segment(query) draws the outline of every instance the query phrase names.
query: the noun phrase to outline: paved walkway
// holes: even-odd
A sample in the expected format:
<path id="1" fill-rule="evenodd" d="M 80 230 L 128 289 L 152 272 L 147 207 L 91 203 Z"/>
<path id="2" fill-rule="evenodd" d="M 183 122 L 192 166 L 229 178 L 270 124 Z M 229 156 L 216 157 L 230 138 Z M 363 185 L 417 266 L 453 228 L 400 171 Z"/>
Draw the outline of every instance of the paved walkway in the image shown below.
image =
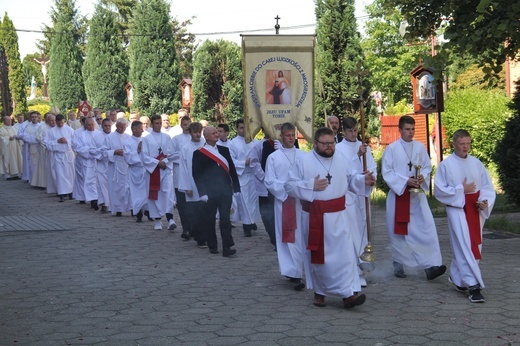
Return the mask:
<path id="1" fill-rule="evenodd" d="M 505 238 L 488 233 L 484 242 L 482 269 L 487 288 L 483 292 L 487 303 L 473 304 L 447 282 L 447 275 L 428 283 L 423 272 L 408 272 L 408 279 L 393 278 L 383 210 L 375 210 L 373 240 L 377 257 L 376 270 L 368 275 L 367 302 L 362 306 L 345 311 L 340 300 L 330 299 L 326 308 L 312 306 L 313 291 L 296 292 L 278 272 L 275 254 L 263 229 L 259 228 L 252 238 L 244 238 L 238 226 L 234 232 L 237 258 L 225 258 L 197 248 L 194 242 L 181 241 L 180 232 L 154 231 L 152 222 L 137 224 L 128 214 L 120 218 L 104 215 L 74 201 L 57 204 L 57 199 L 20 181 L 2 181 L 0 187 L 0 345 L 291 345 L 335 344 L 340 345 L 520 345 L 520 238 Z M 438 218 L 437 223 L 445 263 L 449 263 L 450 255 L 446 219 Z"/>

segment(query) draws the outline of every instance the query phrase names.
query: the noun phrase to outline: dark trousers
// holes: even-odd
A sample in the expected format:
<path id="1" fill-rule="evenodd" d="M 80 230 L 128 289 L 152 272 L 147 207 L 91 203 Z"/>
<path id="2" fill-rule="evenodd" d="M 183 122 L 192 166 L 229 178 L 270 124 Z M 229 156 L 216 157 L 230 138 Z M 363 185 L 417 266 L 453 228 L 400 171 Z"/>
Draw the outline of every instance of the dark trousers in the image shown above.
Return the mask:
<path id="1" fill-rule="evenodd" d="M 263 224 L 270 239 L 272 245 L 276 246 L 275 224 L 274 215 L 274 203 L 275 197 L 269 192 L 267 197 L 259 196 L 259 208 Z"/>
<path id="2" fill-rule="evenodd" d="M 204 204 L 202 213 L 199 215 L 203 223 L 201 226 L 206 239 L 207 244 L 210 249 L 217 249 L 218 245 L 216 233 L 216 213 L 218 209 L 220 221 L 219 222 L 223 248 L 231 248 L 234 244 L 231 231 L 230 212 L 232 201 L 232 195 L 223 194 L 217 197 L 209 197 L 208 201 Z"/>
<path id="3" fill-rule="evenodd" d="M 188 232 L 191 233 L 191 219 L 189 215 L 189 212 L 186 200 L 186 196 L 184 192 L 180 192 L 176 187 L 175 189 L 176 201 L 176 205 L 179 215 L 183 232 L 184 233 Z"/>

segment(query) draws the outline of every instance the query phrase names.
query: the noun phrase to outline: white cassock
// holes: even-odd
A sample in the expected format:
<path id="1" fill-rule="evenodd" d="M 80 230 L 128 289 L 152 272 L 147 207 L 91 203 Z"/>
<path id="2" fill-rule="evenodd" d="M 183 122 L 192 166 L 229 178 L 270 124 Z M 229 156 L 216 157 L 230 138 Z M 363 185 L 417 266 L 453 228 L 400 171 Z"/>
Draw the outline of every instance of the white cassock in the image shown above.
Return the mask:
<path id="1" fill-rule="evenodd" d="M 45 188 L 47 183 L 45 166 L 46 160 L 46 148 L 42 144 L 42 140 L 45 136 L 45 132 L 50 128 L 45 122 L 41 122 L 37 128 L 35 137 L 37 142 L 38 159 L 35 166 L 35 170 L 31 181 L 31 185 L 33 186 Z"/>
<path id="2" fill-rule="evenodd" d="M 22 147 L 22 156 L 23 160 L 22 165 L 22 180 L 27 181 L 29 180 L 30 168 L 29 148 L 29 144 L 24 140 L 24 134 L 27 127 L 27 126 L 30 122 L 26 120 L 18 126 L 18 133 L 17 137 L 21 140 L 23 144 Z"/>
<path id="3" fill-rule="evenodd" d="M 148 199 L 148 207 L 151 218 L 160 218 L 167 213 L 173 213 L 173 211 L 175 200 L 175 195 L 173 187 L 173 175 L 172 173 L 173 163 L 167 159 L 168 149 L 171 138 L 167 133 L 159 133 L 153 132 L 144 138 L 141 153 L 141 159 L 148 174 L 149 184 L 150 186 L 150 177 L 159 163 L 158 157 L 161 153 L 167 156 L 162 161 L 166 163 L 167 169 L 159 169 L 160 173 L 160 185 L 157 200 Z"/>
<path id="4" fill-rule="evenodd" d="M 179 124 L 174 126 L 169 129 L 168 134 L 173 138 L 177 136 L 182 134 L 183 132 L 182 128 Z"/>
<path id="5" fill-rule="evenodd" d="M 410 193 L 410 218 L 407 235 L 395 235 L 394 229 L 396 202 L 396 195 L 402 195 L 406 191 L 408 179 L 415 175 L 413 166 L 410 170 L 409 163 L 421 165 L 421 174 L 425 177 L 421 187 L 424 191 L 428 191 L 431 169 L 430 159 L 422 143 L 416 141 L 406 142 L 400 139 L 387 146 L 384 152 L 382 162 L 382 177 L 390 188 L 386 202 L 386 220 L 392 252 L 393 260 L 409 267 L 423 269 L 442 265 L 442 258 L 435 224 L 425 193 Z"/>
<path id="6" fill-rule="evenodd" d="M 2 171 L 6 178 L 22 176 L 22 163 L 23 159 L 22 154 L 22 148 L 19 141 L 15 139 L 9 139 L 17 136 L 17 129 L 13 126 L 7 126 L 5 125 L 0 128 L 0 151 L 3 158 Z"/>
<path id="7" fill-rule="evenodd" d="M 229 147 L 229 145 L 231 141 L 229 139 L 225 141 L 225 142 L 220 139 L 219 138 L 216 144 L 217 145 L 218 145 L 226 147 L 230 148 Z"/>
<path id="8" fill-rule="evenodd" d="M 55 179 L 53 176 L 53 171 L 55 168 L 55 161 L 53 156 L 53 152 L 49 151 L 46 146 L 46 137 L 49 130 L 53 127 L 47 127 L 46 131 L 41 134 L 40 141 L 41 145 L 45 148 L 45 166 L 44 164 L 46 183 L 46 192 L 50 194 L 57 194 L 57 189 L 55 185 Z"/>
<path id="9" fill-rule="evenodd" d="M 192 166 L 193 152 L 203 146 L 205 142 L 202 139 L 198 142 L 189 141 L 182 149 L 181 154 L 179 172 L 179 186 L 178 188 L 180 192 L 192 191 L 192 196 L 188 196 L 186 193 L 186 202 L 193 202 L 200 201 L 200 197 L 192 174 Z"/>
<path id="10" fill-rule="evenodd" d="M 130 188 L 130 193 L 131 207 L 135 215 L 136 214 L 147 206 L 148 198 L 148 175 L 142 161 L 137 149 L 139 144 L 143 139 L 143 137 L 139 137 L 131 136 L 129 140 L 125 142 L 123 149 L 124 151 L 124 158 L 128 166 L 129 173 L 128 180 Z"/>
<path id="11" fill-rule="evenodd" d="M 368 242 L 366 215 L 366 204 L 365 199 L 369 197 L 373 190 L 373 187 L 366 185 L 362 195 L 357 195 L 350 191 L 346 195 L 347 211 L 350 220 L 355 220 L 358 232 L 354 234 L 354 242 L 356 247 L 356 251 L 359 257 L 363 253 Z M 362 144 L 361 141 L 350 142 L 344 139 L 336 145 L 336 152 L 341 152 L 352 165 L 352 170 L 357 173 L 363 173 L 363 168 L 362 157 L 357 156 L 359 149 Z M 369 148 L 367 148 L 366 156 L 367 170 L 373 173 L 374 177 L 377 177 L 377 166 Z"/>
<path id="12" fill-rule="evenodd" d="M 27 125 L 23 134 L 23 139 L 28 145 L 28 156 L 29 160 L 28 165 L 29 165 L 27 175 L 28 173 L 28 180 L 31 185 L 32 183 L 33 175 L 36 174 L 36 167 L 38 163 L 39 154 L 38 151 L 38 143 L 36 139 L 36 132 L 39 126 L 39 123 L 33 124 L 32 122 Z"/>
<path id="13" fill-rule="evenodd" d="M 95 155 L 97 151 L 97 144 L 95 140 L 95 134 L 98 130 L 91 131 L 85 130 L 75 137 L 75 150 L 77 154 L 76 159 L 81 158 L 83 178 L 83 192 L 86 201 L 91 201 L 98 200 L 98 192 L 96 172 L 96 160 Z"/>
<path id="14" fill-rule="evenodd" d="M 107 153 L 106 140 L 107 134 L 101 131 L 97 131 L 99 132 L 95 132 L 94 139 L 96 147 L 92 153 L 96 160 L 96 175 L 97 181 L 98 201 L 98 205 L 102 205 L 109 207 L 108 180 L 107 178 L 108 174 L 108 160 Z"/>
<path id="15" fill-rule="evenodd" d="M 116 130 L 108 135 L 105 139 L 106 154 L 108 159 L 108 168 L 107 175 L 109 198 L 109 209 L 113 215 L 119 212 L 126 212 L 130 210 L 130 195 L 128 185 L 128 165 L 125 161 L 123 155 L 115 155 L 114 152 L 119 149 L 123 150 L 124 144 L 131 137 L 124 133 L 120 134 Z"/>
<path id="16" fill-rule="evenodd" d="M 85 130 L 84 126 L 74 130 L 74 140 L 72 144 L 72 150 L 76 153 L 75 164 L 75 179 L 73 192 L 73 196 L 76 200 L 85 202 L 86 198 L 84 190 L 85 180 L 85 166 L 83 162 L 83 157 L 77 154 L 78 151 L 76 142 L 80 140 L 82 134 Z"/>
<path id="17" fill-rule="evenodd" d="M 254 183 L 257 196 L 268 197 L 268 192 L 264 182 L 265 173 L 261 166 L 262 155 L 263 143 L 265 142 L 265 138 L 260 140 L 255 140 L 252 148 L 249 154 L 250 162 L 250 167 L 253 172 L 254 178 Z"/>
<path id="18" fill-rule="evenodd" d="M 236 197 L 240 220 L 244 224 L 253 224 L 260 219 L 258 196 L 256 192 L 256 187 L 254 181 L 254 175 L 253 170 L 250 166 L 246 166 L 246 161 L 254 145 L 254 142 L 246 143 L 245 138 L 237 135 L 230 143 L 229 147 L 228 147 L 238 175 L 241 191 Z"/>
<path id="19" fill-rule="evenodd" d="M 67 121 L 67 125 L 71 127 L 74 130 L 76 130 L 82 127 L 81 121 L 78 119 L 74 120 L 69 120 Z"/>
<path id="20" fill-rule="evenodd" d="M 292 177 L 297 176 L 296 167 L 296 162 L 302 160 L 305 153 L 294 147 L 289 149 L 285 148 L 281 148 L 272 153 L 267 159 L 264 181 L 266 189 L 275 197 L 274 206 L 276 241 L 276 246 L 280 272 L 282 275 L 294 278 L 302 278 L 303 272 L 304 255 L 306 252 L 306 245 L 301 227 L 301 204 L 299 200 L 295 198 L 297 228 L 295 232 L 295 242 L 282 242 L 282 203 L 289 197 L 285 189 L 285 185 L 290 178 L 290 172 L 292 172 Z"/>
<path id="21" fill-rule="evenodd" d="M 468 224 L 464 210 L 465 200 L 464 188 L 462 183 L 466 178 L 468 183 L 475 183 L 476 189 L 479 193 L 478 201 L 488 200 L 488 207 L 479 212 L 480 230 L 480 237 L 482 237 L 482 231 L 485 221 L 489 217 L 495 202 L 496 195 L 489 174 L 483 164 L 477 159 L 469 154 L 466 158 L 460 158 L 455 153 L 440 163 L 435 176 L 435 197 L 442 203 L 447 205 L 448 223 L 453 254 L 450 269 L 450 277 L 455 285 L 463 287 L 473 286 L 478 283 L 483 288 L 485 287 L 483 282 L 479 264 L 480 260 L 476 259 L 471 248 L 471 242 Z M 477 245 L 481 253 L 482 244 Z"/>
<path id="22" fill-rule="evenodd" d="M 352 233 L 357 231 L 352 226 L 345 209 L 324 213 L 323 218 L 324 234 L 323 238 L 324 256 L 324 264 L 311 263 L 311 254 L 308 250 L 305 257 L 307 272 L 306 278 L 307 288 L 314 289 L 315 293 L 327 296 L 342 298 L 350 297 L 361 290 L 357 266 L 358 261 L 354 245 Z M 343 198 L 349 188 L 356 193 L 365 189 L 364 176 L 359 174 L 353 175 L 347 161 L 341 153 L 336 153 L 330 158 L 325 158 L 318 155 L 313 150 L 305 155 L 297 163 L 295 176 L 290 172 L 290 179 L 286 185 L 286 190 L 289 194 L 298 199 L 315 203 L 320 203 Z M 301 227 L 304 233 L 304 242 L 309 245 L 309 231 L 310 221 L 308 212 L 302 211 Z M 322 179 L 329 175 L 330 183 L 324 191 L 313 191 L 314 180 L 317 175 Z"/>
<path id="23" fill-rule="evenodd" d="M 52 152 L 52 156 L 54 160 L 54 168 L 51 172 L 58 195 L 67 195 L 72 193 L 73 189 L 75 169 L 74 168 L 74 154 L 72 150 L 72 144 L 74 132 L 69 126 L 64 125 L 63 127 L 55 126 L 48 131 L 45 140 L 45 144 L 48 151 Z M 62 137 L 66 139 L 68 143 L 59 143 L 56 141 Z"/>
<path id="24" fill-rule="evenodd" d="M 173 173 L 173 180 L 174 188 L 178 189 L 179 185 L 180 165 L 182 150 L 183 147 L 191 141 L 191 136 L 187 133 L 181 133 L 181 134 L 174 136 L 170 141 L 168 149 L 168 160 L 172 161 Z"/>

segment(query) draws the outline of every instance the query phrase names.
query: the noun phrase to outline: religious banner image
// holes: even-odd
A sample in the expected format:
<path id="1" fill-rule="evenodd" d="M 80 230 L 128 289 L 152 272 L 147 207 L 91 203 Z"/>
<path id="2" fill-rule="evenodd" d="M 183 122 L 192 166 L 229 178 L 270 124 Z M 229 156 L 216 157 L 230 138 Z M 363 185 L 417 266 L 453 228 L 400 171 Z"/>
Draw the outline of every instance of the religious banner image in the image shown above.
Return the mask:
<path id="1" fill-rule="evenodd" d="M 294 124 L 307 141 L 312 141 L 314 118 L 314 84 L 313 80 L 314 70 L 314 55 L 315 37 L 311 35 L 243 35 L 242 40 L 243 65 L 245 104 L 246 139 L 250 142 L 261 129 L 272 138 L 279 139 L 281 125 L 286 122 Z"/>

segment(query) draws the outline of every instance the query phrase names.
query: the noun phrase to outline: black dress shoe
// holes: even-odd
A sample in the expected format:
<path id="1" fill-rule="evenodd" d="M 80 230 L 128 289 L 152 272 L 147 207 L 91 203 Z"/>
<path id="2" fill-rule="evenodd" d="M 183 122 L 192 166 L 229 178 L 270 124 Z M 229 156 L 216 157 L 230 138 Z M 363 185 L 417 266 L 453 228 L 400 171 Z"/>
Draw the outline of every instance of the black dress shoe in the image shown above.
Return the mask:
<path id="1" fill-rule="evenodd" d="M 223 257 L 230 257 L 236 254 L 236 250 L 235 249 L 225 248 L 223 250 Z"/>
<path id="2" fill-rule="evenodd" d="M 190 239 L 190 233 L 188 232 L 184 232 L 181 234 L 181 238 L 186 241 Z"/>
<path id="3" fill-rule="evenodd" d="M 444 265 L 440 265 L 442 266 L 435 266 L 425 269 L 426 277 L 427 275 L 427 280 L 432 280 L 442 275 L 446 272 L 446 266 Z"/>
<path id="4" fill-rule="evenodd" d="M 294 288 L 296 291 L 300 291 L 304 289 L 305 288 L 305 284 L 301 278 L 292 278 L 291 281 L 294 285 Z"/>
<path id="5" fill-rule="evenodd" d="M 209 248 L 209 252 L 212 254 L 217 254 L 220 252 L 215 248 Z"/>
<path id="6" fill-rule="evenodd" d="M 404 272 L 403 265 L 400 263 L 394 261 L 393 263 L 394 271 L 394 276 L 396 276 L 398 278 L 406 278 L 406 276 Z"/>
<path id="7" fill-rule="evenodd" d="M 255 231 L 258 229 L 256 223 L 252 223 L 254 224 L 251 224 L 251 229 Z"/>
<path id="8" fill-rule="evenodd" d="M 84 201 L 79 201 L 79 204 L 86 204 L 86 202 Z"/>
<path id="9" fill-rule="evenodd" d="M 122 213 L 120 212 L 116 212 L 116 216 L 115 214 L 116 217 L 121 217 L 122 215 Z"/>
<path id="10" fill-rule="evenodd" d="M 69 195 L 68 193 L 69 200 L 72 200 L 73 198 L 72 193 L 70 193 Z"/>

